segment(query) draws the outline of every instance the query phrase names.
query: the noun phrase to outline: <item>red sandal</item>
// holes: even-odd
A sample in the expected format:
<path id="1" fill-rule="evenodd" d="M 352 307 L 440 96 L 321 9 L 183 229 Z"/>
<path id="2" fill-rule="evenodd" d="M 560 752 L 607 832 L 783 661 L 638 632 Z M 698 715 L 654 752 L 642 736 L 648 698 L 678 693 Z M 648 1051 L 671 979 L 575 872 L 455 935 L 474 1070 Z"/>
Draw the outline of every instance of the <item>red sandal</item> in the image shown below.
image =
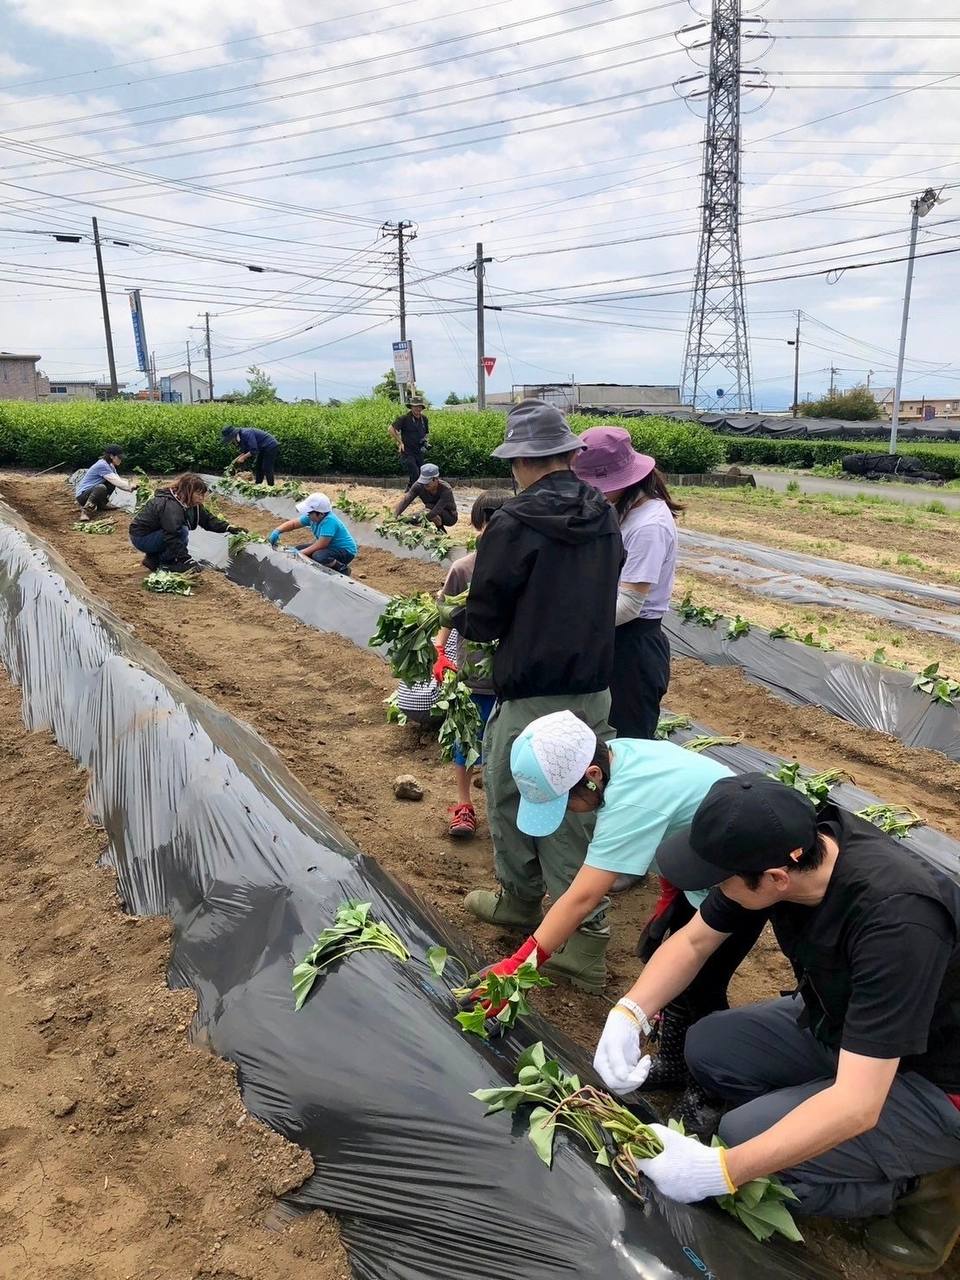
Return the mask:
<path id="1" fill-rule="evenodd" d="M 449 830 L 449 836 L 457 838 L 471 838 L 477 831 L 477 820 L 475 808 L 472 804 L 464 803 L 452 807 L 450 811 L 453 815 Z"/>

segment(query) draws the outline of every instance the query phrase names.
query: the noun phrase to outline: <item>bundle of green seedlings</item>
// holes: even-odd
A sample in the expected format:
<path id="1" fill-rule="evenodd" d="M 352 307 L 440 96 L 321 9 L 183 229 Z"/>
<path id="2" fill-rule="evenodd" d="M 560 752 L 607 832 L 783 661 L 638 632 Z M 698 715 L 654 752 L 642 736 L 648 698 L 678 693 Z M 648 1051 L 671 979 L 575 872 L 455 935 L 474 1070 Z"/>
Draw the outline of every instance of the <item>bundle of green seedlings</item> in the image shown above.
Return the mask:
<path id="1" fill-rule="evenodd" d="M 142 468 L 136 467 L 133 472 L 137 477 L 137 486 L 135 492 L 135 510 L 138 511 L 154 497 L 155 487 Z"/>
<path id="2" fill-rule="evenodd" d="M 282 480 L 272 485 L 245 480 L 235 476 L 228 472 L 217 482 L 217 488 L 228 494 L 232 492 L 247 498 L 287 497 L 297 501 L 305 496 L 304 486 L 298 482 L 291 480 Z"/>
<path id="3" fill-rule="evenodd" d="M 149 591 L 157 593 L 177 594 L 183 596 L 189 596 L 193 593 L 194 575 L 164 570 L 156 570 L 144 577 L 143 586 Z"/>
<path id="4" fill-rule="evenodd" d="M 901 839 L 913 828 L 923 824 L 922 818 L 909 808 L 902 806 L 895 806 L 878 803 L 859 811 L 856 816 L 862 818 L 876 826 L 885 833 Z"/>
<path id="5" fill-rule="evenodd" d="M 675 732 L 692 729 L 692 721 L 690 717 L 681 715 L 661 715 L 655 733 L 656 740 L 668 740 Z"/>
<path id="6" fill-rule="evenodd" d="M 375 531 L 379 536 L 392 540 L 407 549 L 425 549 L 431 556 L 439 561 L 444 559 L 450 553 L 453 543 L 449 535 L 431 525 L 411 523 L 388 513 L 376 527 Z"/>
<path id="7" fill-rule="evenodd" d="M 369 522 L 379 518 L 385 518 L 382 509 L 378 509 L 360 500 L 352 500 L 344 490 L 337 495 L 336 507 L 349 517 L 360 522 Z"/>
<path id="8" fill-rule="evenodd" d="M 292 987 L 295 997 L 295 1008 L 299 1010 L 309 994 L 317 978 L 335 962 L 363 951 L 379 950 L 391 955 L 401 962 L 408 962 L 410 954 L 396 933 L 388 926 L 370 919 L 371 903 L 346 902 L 337 910 L 333 925 L 323 930 L 302 960 L 294 966 L 292 973 Z"/>
<path id="9" fill-rule="evenodd" d="M 717 747 L 737 745 L 742 739 L 741 737 L 716 735 L 698 735 L 688 740 L 683 745 L 686 750 L 700 753 Z"/>
<path id="10" fill-rule="evenodd" d="M 77 522 L 72 525 L 73 530 L 80 533 L 98 535 L 106 535 L 115 533 L 115 522 L 111 519 L 104 519 L 104 520 L 85 522 Z"/>
<path id="11" fill-rule="evenodd" d="M 597 1164 L 611 1169 L 630 1193 L 643 1201 L 646 1197 L 637 1161 L 656 1157 L 664 1151 L 661 1140 L 652 1129 L 610 1095 L 589 1085 L 585 1087 L 576 1075 L 567 1075 L 558 1062 L 548 1059 L 542 1042 L 528 1048 L 517 1061 L 517 1086 L 477 1090 L 470 1095 L 487 1106 L 487 1116 L 503 1111 L 512 1114 L 522 1107 L 531 1106 L 527 1135 L 542 1162 L 551 1167 L 556 1133 L 560 1128 L 576 1134 L 591 1149 Z M 776 1178 L 760 1178 L 746 1184 L 735 1193 L 715 1198 L 717 1205 L 738 1219 L 760 1241 L 778 1233 L 793 1241 L 803 1240 L 784 1202 L 797 1198 Z M 672 1123 L 681 1133 L 682 1127 Z"/>
<path id="12" fill-rule="evenodd" d="M 234 556 L 247 545 L 252 543 L 265 544 L 267 540 L 261 535 L 244 530 L 240 530 L 234 533 L 228 535 L 228 552 L 230 556 Z"/>
<path id="13" fill-rule="evenodd" d="M 408 686 L 428 682 L 437 657 L 433 639 L 441 628 L 449 626 L 454 613 L 466 603 L 468 591 L 455 596 L 450 596 L 441 602 L 425 591 L 409 597 L 398 596 L 391 599 L 378 620 L 377 631 L 368 643 L 373 647 L 385 646 L 390 667 L 394 676 Z"/>
<path id="14" fill-rule="evenodd" d="M 490 1039 L 491 1030 L 498 1033 L 513 1027 L 519 1018 L 532 1012 L 525 995 L 529 990 L 553 986 L 549 979 L 541 975 L 533 964 L 522 964 L 515 974 L 502 976 L 484 971 L 470 976 L 462 962 L 456 960 L 465 974 L 462 984 L 450 990 L 458 1003 L 471 1006 L 462 1010 L 455 1019 L 465 1033 L 473 1034 L 484 1040 Z M 427 961 L 436 976 L 442 977 L 451 958 L 444 947 L 432 947 L 426 954 Z M 485 1005 L 499 1010 L 496 1014 L 489 1013 Z"/>
<path id="15" fill-rule="evenodd" d="M 798 761 L 783 764 L 768 776 L 777 780 L 807 796 L 818 808 L 828 801 L 830 789 L 841 781 L 848 779 L 848 775 L 837 769 L 823 771 L 819 773 L 803 775 Z"/>

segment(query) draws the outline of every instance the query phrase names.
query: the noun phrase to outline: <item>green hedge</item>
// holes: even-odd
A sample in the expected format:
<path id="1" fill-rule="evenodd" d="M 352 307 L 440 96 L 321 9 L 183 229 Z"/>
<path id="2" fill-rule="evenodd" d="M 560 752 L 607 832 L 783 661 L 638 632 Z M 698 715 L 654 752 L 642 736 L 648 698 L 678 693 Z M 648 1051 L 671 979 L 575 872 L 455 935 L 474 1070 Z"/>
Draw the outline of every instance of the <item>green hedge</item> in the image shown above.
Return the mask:
<path id="1" fill-rule="evenodd" d="M 835 462 L 850 454 L 871 452 L 886 453 L 889 445 L 880 439 L 876 441 L 807 439 L 799 440 L 778 438 L 717 436 L 724 448 L 728 462 L 752 465 L 771 465 L 803 468 Z M 918 459 L 926 470 L 936 472 L 948 480 L 960 476 L 960 444 L 951 443 L 920 445 L 909 443 L 900 450 L 901 454 Z"/>
<path id="2" fill-rule="evenodd" d="M 125 449 L 125 465 L 164 475 L 189 469 L 220 471 L 233 453 L 221 442 L 220 429 L 227 424 L 261 427 L 277 436 L 281 446 L 280 463 L 283 473 L 301 475 L 333 473 L 376 476 L 400 473 L 396 448 L 386 430 L 397 415 L 397 406 L 388 400 L 369 399 L 334 408 L 305 405 L 252 406 L 219 404 L 187 406 L 125 401 L 42 405 L 14 402 L 0 403 L 0 465 L 40 469 L 58 466 L 71 469 L 90 464 L 108 443 L 117 443 Z M 507 465 L 488 456 L 503 439 L 505 418 L 502 413 L 432 411 L 430 457 L 447 475 L 509 475 Z M 594 425 L 622 425 L 628 427 L 637 448 L 656 457 L 662 471 L 689 473 L 707 472 L 724 462 L 724 445 L 716 435 L 696 425 L 653 418 L 624 421 L 578 417 L 573 420 L 577 432 Z"/>

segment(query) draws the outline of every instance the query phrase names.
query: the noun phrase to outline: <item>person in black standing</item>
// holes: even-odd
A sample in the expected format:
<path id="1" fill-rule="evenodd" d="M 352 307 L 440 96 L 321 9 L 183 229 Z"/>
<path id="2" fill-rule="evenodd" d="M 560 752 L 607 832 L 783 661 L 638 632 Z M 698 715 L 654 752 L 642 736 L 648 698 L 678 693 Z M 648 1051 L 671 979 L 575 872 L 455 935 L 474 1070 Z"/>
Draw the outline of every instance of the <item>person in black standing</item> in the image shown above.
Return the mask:
<path id="1" fill-rule="evenodd" d="M 429 423 L 424 411 L 424 402 L 416 397 L 411 403 L 409 411 L 396 419 L 389 429 L 390 434 L 396 442 L 403 467 L 407 472 L 409 479 L 408 489 L 418 482 L 428 443 Z"/>

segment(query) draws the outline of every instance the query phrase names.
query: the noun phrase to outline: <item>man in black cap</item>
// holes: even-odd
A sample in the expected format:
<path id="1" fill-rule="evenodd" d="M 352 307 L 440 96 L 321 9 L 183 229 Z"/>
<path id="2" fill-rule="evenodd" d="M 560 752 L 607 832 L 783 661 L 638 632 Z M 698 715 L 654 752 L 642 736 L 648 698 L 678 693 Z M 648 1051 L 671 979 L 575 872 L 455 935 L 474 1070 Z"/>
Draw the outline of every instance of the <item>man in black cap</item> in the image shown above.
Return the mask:
<path id="1" fill-rule="evenodd" d="M 491 455 L 509 460 L 520 493 L 493 514 L 480 541 L 467 604 L 454 626 L 468 640 L 499 642 L 493 658 L 493 682 L 498 701 L 485 733 L 484 786 L 500 891 L 477 890 L 467 895 L 465 907 L 483 921 L 533 932 L 541 919 L 545 891 L 555 900 L 567 889 L 583 864 L 596 815 L 569 813 L 555 833 L 541 839 L 522 834 L 517 827 L 519 793 L 510 768 L 511 747 L 522 730 L 536 718 L 566 708 L 578 714 L 601 739 L 614 736 L 608 720 L 618 577 L 624 551 L 614 510 L 597 491 L 579 480 L 569 467 L 582 445 L 556 407 L 529 398 L 511 408 L 504 441 Z M 605 898 L 564 946 L 556 951 L 544 971 L 569 978 L 585 990 L 602 991 L 606 981 L 605 953 L 609 940 Z"/>
<path id="2" fill-rule="evenodd" d="M 762 774 L 747 774 L 714 783 L 688 830 L 663 842 L 656 856 L 661 873 L 682 890 L 713 887 L 696 917 L 658 950 L 629 994 L 609 1015 L 594 1063 L 612 1090 L 630 1093 L 650 1070 L 639 1045 L 652 1015 L 678 995 L 747 913 L 765 912 L 799 984 L 794 995 L 709 1015 L 687 1032 L 686 1059 L 693 1078 L 730 1107 L 718 1127 L 726 1151 L 655 1126 L 666 1144 L 662 1155 L 639 1164 L 665 1195 L 686 1202 L 724 1193 L 755 1178 L 777 1173 L 798 1198 L 795 1212 L 847 1218 L 880 1217 L 866 1229 L 866 1246 L 886 1263 L 915 1274 L 942 1267 L 960 1231 L 960 886 L 872 825 L 828 803 L 818 814 L 805 796 Z"/>
<path id="3" fill-rule="evenodd" d="M 411 403 L 409 411 L 396 419 L 389 429 L 389 433 L 397 444 L 401 462 L 409 477 L 408 489 L 417 483 L 424 460 L 429 438 L 429 421 L 424 412 L 424 403 L 422 399 L 414 398 Z"/>
<path id="4" fill-rule="evenodd" d="M 230 469 L 234 470 L 241 464 L 252 457 L 253 461 L 255 482 L 273 486 L 275 482 L 275 471 L 279 445 L 275 437 L 260 429 L 228 425 L 222 428 L 221 435 L 224 441 L 235 446 L 240 452 L 230 465 Z"/>

